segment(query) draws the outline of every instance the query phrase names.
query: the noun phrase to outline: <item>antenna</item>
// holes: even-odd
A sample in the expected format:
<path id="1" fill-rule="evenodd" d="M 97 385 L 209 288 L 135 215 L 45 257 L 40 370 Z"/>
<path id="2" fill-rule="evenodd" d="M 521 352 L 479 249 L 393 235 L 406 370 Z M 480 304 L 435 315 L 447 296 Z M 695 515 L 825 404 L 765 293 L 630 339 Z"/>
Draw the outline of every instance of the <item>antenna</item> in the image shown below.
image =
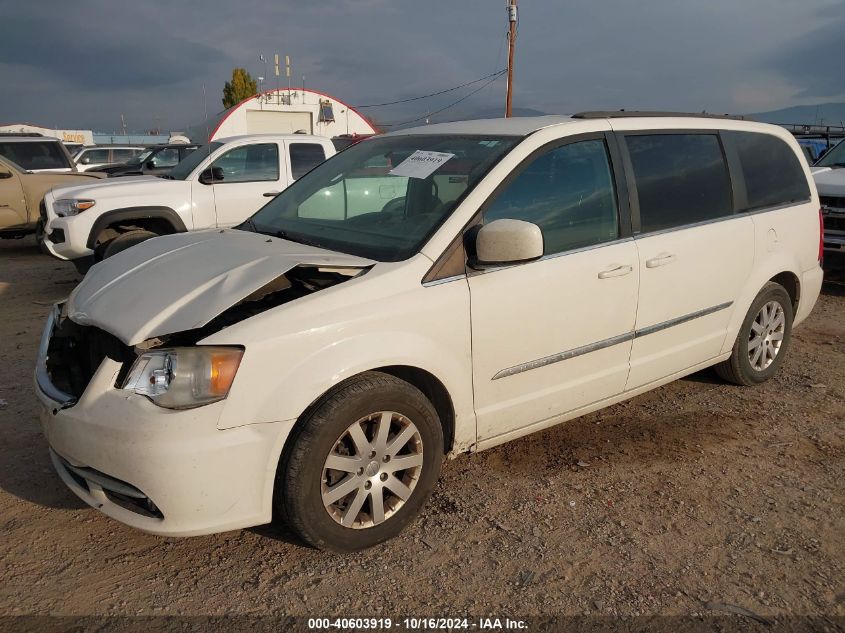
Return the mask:
<path id="1" fill-rule="evenodd" d="M 517 6 L 517 0 L 508 0 L 506 7 L 508 16 L 509 27 L 508 44 L 507 86 L 506 101 L 506 117 L 512 117 L 512 112 L 513 73 L 514 59 L 514 52 L 518 21 Z"/>
<path id="2" fill-rule="evenodd" d="M 206 87 L 205 83 L 202 84 L 203 96 L 203 101 L 204 113 L 206 132 L 206 142 L 210 142 L 210 133 L 208 120 L 207 97 L 206 91 Z"/>

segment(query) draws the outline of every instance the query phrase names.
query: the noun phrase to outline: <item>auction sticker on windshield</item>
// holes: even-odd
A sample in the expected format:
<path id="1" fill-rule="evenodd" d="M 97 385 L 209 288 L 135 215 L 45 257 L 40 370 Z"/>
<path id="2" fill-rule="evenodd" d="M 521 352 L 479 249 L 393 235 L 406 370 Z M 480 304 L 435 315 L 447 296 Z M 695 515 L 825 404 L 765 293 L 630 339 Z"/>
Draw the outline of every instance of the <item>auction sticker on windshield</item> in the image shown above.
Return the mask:
<path id="1" fill-rule="evenodd" d="M 394 175 L 422 179 L 426 178 L 430 175 L 456 154 L 430 151 L 417 150 L 388 173 Z"/>

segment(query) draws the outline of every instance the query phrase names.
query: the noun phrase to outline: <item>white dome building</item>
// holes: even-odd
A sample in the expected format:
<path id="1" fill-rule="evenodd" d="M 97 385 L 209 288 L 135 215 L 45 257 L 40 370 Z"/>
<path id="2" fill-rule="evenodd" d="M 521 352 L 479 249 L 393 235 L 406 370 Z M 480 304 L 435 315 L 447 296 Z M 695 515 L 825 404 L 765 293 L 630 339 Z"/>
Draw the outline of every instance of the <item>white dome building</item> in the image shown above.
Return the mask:
<path id="1" fill-rule="evenodd" d="M 195 125 L 187 131 L 193 142 L 203 143 L 226 137 L 245 134 L 267 133 L 288 134 L 297 132 L 328 137 L 347 135 L 371 135 L 379 132 L 370 121 L 352 107 L 333 97 L 310 89 L 294 88 L 281 88 L 270 90 L 249 98 L 209 119 L 206 123 Z"/>

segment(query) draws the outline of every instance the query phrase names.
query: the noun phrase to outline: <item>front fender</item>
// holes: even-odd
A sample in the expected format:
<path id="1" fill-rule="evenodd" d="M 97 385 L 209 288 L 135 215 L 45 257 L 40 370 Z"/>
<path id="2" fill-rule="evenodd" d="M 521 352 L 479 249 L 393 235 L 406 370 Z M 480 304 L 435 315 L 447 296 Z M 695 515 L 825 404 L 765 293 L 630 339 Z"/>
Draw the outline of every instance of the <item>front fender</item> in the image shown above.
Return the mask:
<path id="1" fill-rule="evenodd" d="M 337 384 L 360 373 L 386 366 L 408 366 L 427 371 L 442 383 L 450 395 L 455 413 L 455 450 L 461 450 L 475 442 L 475 419 L 471 396 L 472 391 L 470 359 L 436 340 L 407 332 L 390 332 L 365 334 L 337 341 L 294 363 L 281 374 L 274 375 L 275 388 L 262 393 L 263 390 L 251 391 L 251 404 L 239 394 L 231 394 L 219 423 L 220 428 L 230 428 L 244 424 L 246 419 L 256 422 L 266 422 L 296 419 L 315 401 Z M 246 375 L 238 374 L 238 380 L 255 386 L 256 373 L 253 369 Z M 265 366 L 265 362 L 258 362 L 256 368 Z"/>
<path id="2" fill-rule="evenodd" d="M 222 429 L 247 424 L 296 419 L 315 401 L 338 383 L 362 372 L 388 366 L 406 366 L 424 370 L 439 380 L 449 393 L 455 414 L 455 449 L 460 450 L 475 442 L 475 419 L 472 397 L 472 367 L 469 292 L 465 280 L 423 288 L 417 280 L 411 287 L 397 280 L 377 280 L 378 270 L 374 270 L 366 276 L 276 308 L 218 332 L 204 340 L 202 344 L 243 344 L 246 351 L 219 423 Z M 395 282 L 407 289 L 399 292 L 388 292 Z M 399 276 L 420 278 L 424 271 Z"/>

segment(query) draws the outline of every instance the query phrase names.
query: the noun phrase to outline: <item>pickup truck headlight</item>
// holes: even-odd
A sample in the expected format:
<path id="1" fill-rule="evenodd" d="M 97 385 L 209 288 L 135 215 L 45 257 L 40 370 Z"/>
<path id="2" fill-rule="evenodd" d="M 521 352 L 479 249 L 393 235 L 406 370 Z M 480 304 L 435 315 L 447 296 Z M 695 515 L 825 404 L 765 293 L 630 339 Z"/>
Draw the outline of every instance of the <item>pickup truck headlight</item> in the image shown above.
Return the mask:
<path id="1" fill-rule="evenodd" d="M 155 404 L 169 409 L 186 409 L 206 405 L 226 398 L 238 369 L 244 350 L 238 347 L 196 346 L 192 347 L 165 349 L 146 352 L 140 355 L 131 368 L 122 388 L 147 397 Z"/>
<path id="2" fill-rule="evenodd" d="M 95 205 L 95 201 L 90 199 L 61 199 L 54 201 L 53 208 L 57 216 L 62 217 L 74 216 L 83 211 L 89 209 Z"/>

